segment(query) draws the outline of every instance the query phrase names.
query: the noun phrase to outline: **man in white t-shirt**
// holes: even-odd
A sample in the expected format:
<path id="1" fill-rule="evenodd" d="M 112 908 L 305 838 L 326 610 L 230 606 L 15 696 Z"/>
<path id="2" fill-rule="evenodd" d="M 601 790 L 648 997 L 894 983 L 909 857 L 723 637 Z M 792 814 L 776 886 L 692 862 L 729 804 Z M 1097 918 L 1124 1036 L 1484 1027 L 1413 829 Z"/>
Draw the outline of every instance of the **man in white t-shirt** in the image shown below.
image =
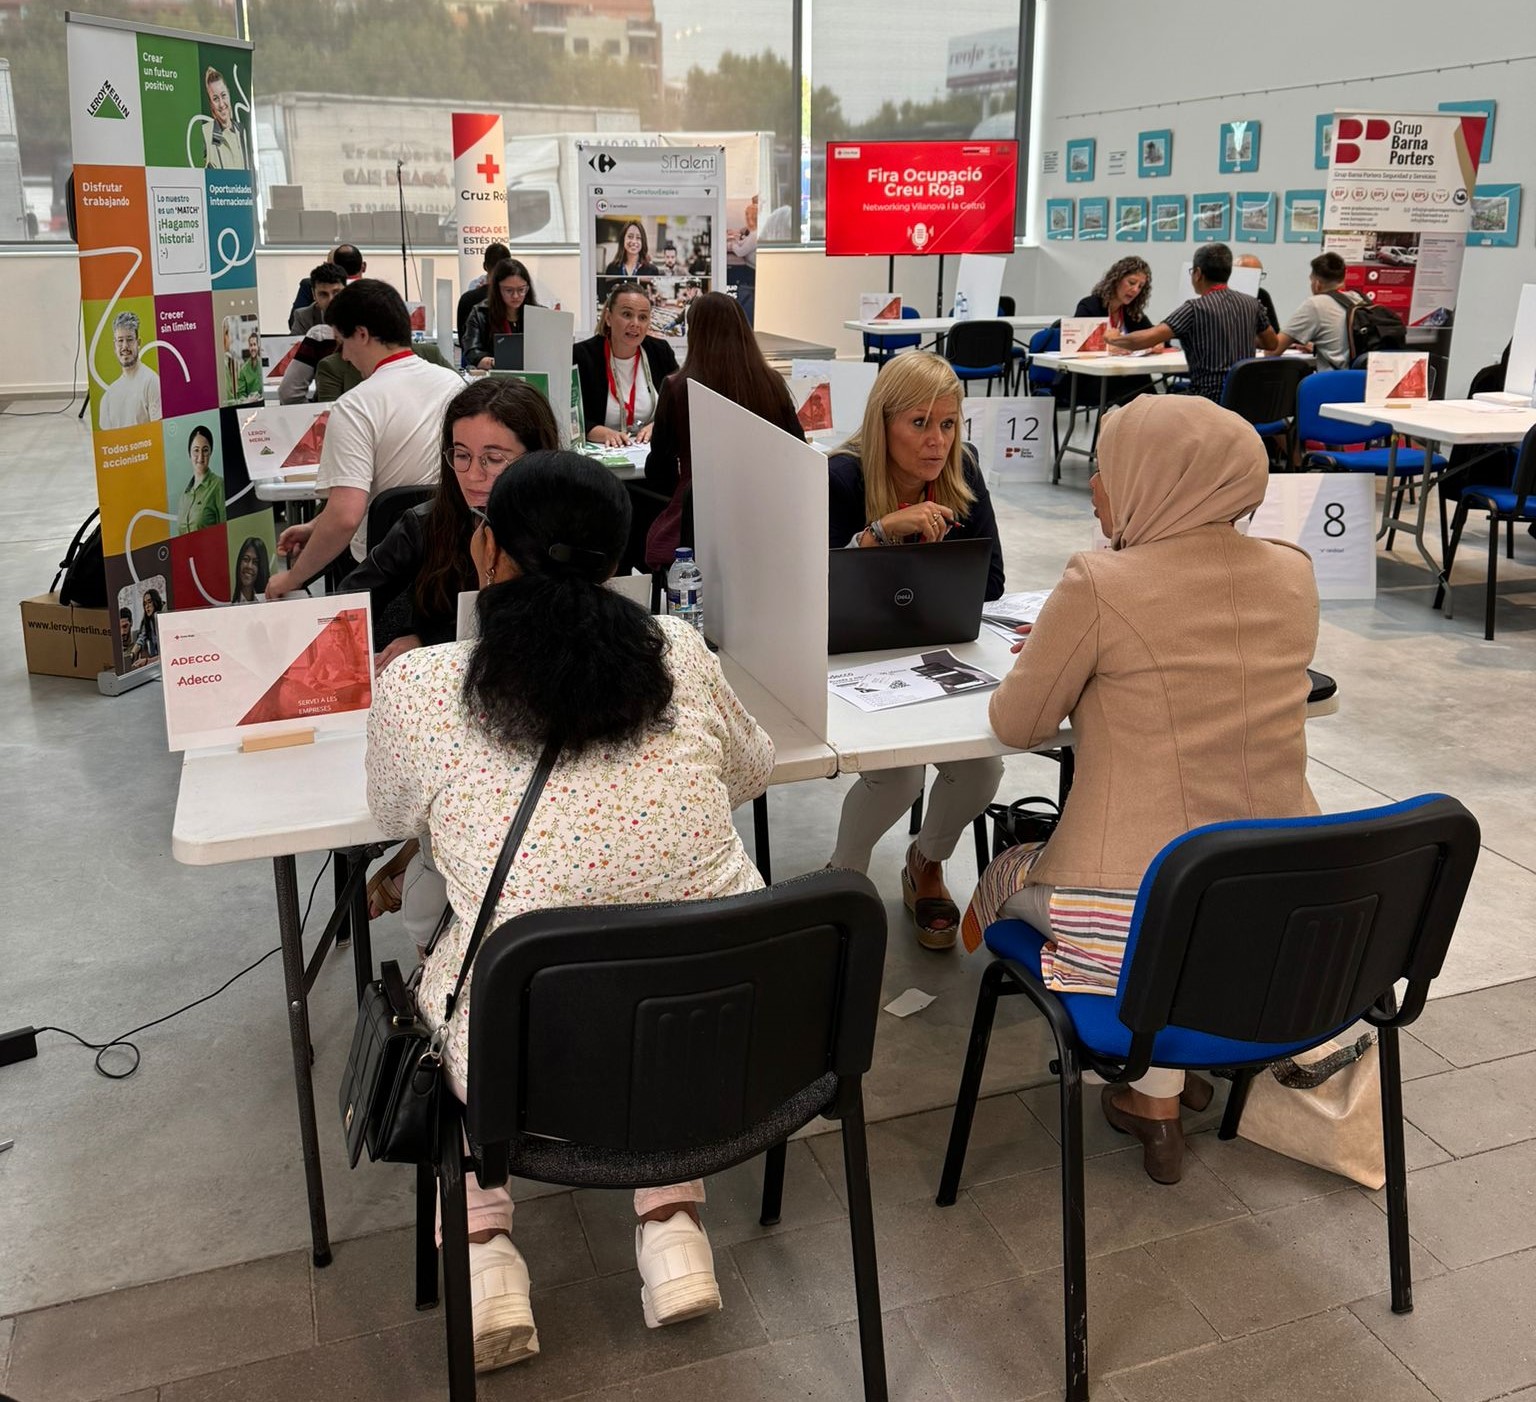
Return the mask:
<path id="1" fill-rule="evenodd" d="M 1349 361 L 1348 328 L 1348 310 L 1341 299 L 1352 301 L 1359 299 L 1343 291 L 1347 265 L 1336 252 L 1326 252 L 1311 260 L 1310 295 L 1289 317 L 1279 335 L 1281 350 L 1293 345 L 1313 352 L 1324 369 L 1346 368 Z"/>
<path id="2" fill-rule="evenodd" d="M 424 361 L 411 350 L 409 314 L 397 291 L 381 281 L 364 278 L 352 283 L 333 299 L 326 313 L 342 357 L 362 375 L 364 382 L 338 399 L 329 413 L 316 487 L 326 498 L 325 506 L 312 523 L 287 527 L 277 543 L 277 553 L 292 558 L 289 567 L 270 576 L 267 598 L 280 599 L 320 575 L 350 545 L 353 558 L 361 561 L 367 553 L 366 515 L 370 500 L 391 487 L 435 485 L 441 470 L 440 436 L 445 407 L 464 384 L 457 372 Z"/>
<path id="3" fill-rule="evenodd" d="M 140 356 L 140 321 L 136 312 L 124 311 L 116 316 L 113 323 L 114 351 L 121 367 L 121 374 L 102 394 L 98 407 L 98 426 L 105 430 L 143 425 L 161 418 L 160 386 L 157 374 L 142 363 Z"/>

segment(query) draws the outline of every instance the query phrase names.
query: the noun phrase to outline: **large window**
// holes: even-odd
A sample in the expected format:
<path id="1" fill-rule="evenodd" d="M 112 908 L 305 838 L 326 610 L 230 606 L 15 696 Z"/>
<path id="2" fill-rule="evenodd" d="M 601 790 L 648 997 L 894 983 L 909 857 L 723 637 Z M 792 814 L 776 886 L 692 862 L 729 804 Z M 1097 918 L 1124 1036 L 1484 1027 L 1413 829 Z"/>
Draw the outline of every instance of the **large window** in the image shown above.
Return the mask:
<path id="1" fill-rule="evenodd" d="M 1019 0 L 775 0 L 240 0 L 254 46 L 255 99 L 248 117 L 257 158 L 263 242 L 320 248 L 343 239 L 371 248 L 399 245 L 403 196 L 406 239 L 417 248 L 452 246 L 455 239 L 449 112 L 492 109 L 505 115 L 510 241 L 527 245 L 572 244 L 577 187 L 572 136 L 622 141 L 689 134 L 761 132 L 759 230 L 763 242 L 799 242 L 805 216 L 811 240 L 822 238 L 822 149 L 835 138 L 1013 136 L 1017 118 Z M 0 101 L 0 241 L 68 238 L 63 195 L 70 162 L 63 12 L 69 4 L 154 25 L 225 35 L 237 34 L 236 0 L 0 0 Z M 802 129 L 795 46 L 797 13 L 806 36 L 808 120 Z M 14 137 L 9 136 L 7 90 L 14 94 Z"/>

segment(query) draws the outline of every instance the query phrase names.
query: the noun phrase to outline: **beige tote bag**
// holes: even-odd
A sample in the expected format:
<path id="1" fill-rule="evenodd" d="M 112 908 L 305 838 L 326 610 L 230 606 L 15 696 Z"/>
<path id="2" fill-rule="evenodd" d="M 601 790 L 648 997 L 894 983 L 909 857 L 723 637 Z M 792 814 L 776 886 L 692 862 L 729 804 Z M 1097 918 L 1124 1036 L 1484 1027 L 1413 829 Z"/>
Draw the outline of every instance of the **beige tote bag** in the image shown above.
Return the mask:
<path id="1" fill-rule="evenodd" d="M 1268 1149 L 1350 1179 L 1374 1190 L 1383 1187 L 1385 1177 L 1379 1057 L 1375 1034 L 1367 1033 L 1352 1043 L 1329 1042 L 1265 1068 L 1254 1078 L 1239 1126 L 1239 1135 Z"/>

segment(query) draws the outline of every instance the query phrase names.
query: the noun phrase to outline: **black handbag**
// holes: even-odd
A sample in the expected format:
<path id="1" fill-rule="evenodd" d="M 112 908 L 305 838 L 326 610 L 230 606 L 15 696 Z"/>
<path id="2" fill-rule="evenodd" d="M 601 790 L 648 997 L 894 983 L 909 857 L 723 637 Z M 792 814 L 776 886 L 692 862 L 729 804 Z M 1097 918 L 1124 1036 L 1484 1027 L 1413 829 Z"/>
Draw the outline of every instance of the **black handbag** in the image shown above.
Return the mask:
<path id="1" fill-rule="evenodd" d="M 422 1021 L 396 961 L 382 963 L 380 978 L 369 984 L 359 1005 L 355 1031 L 340 1089 L 339 1104 L 350 1164 L 354 1168 L 365 1146 L 371 1161 L 426 1163 L 435 1157 L 443 1079 L 443 1047 L 450 1032 L 455 1009 L 535 807 L 560 751 L 557 743 L 547 744 L 521 801 L 490 877 L 453 991 L 447 999 L 442 1024 L 435 1033 Z"/>
<path id="2" fill-rule="evenodd" d="M 1027 843 L 1042 843 L 1049 839 L 1060 820 L 1061 811 L 1056 802 L 1046 796 L 1029 796 L 1007 804 L 990 804 L 985 811 L 985 817 L 991 821 L 993 833 L 992 856 L 996 857 L 1010 847 Z"/>

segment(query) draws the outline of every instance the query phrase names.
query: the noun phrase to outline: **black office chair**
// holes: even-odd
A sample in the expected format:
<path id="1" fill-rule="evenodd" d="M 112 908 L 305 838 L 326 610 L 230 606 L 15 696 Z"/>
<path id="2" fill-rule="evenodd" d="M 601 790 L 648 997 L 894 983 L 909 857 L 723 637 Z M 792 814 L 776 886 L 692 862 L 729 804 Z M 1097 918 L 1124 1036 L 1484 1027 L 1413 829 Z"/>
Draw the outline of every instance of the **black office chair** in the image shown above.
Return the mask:
<path id="1" fill-rule="evenodd" d="M 1378 1029 L 1392 1310 L 1410 1313 L 1412 1300 L 1398 1029 L 1415 1021 L 1444 960 L 1479 853 L 1477 820 L 1455 799 L 1429 794 L 1364 812 L 1211 824 L 1175 839 L 1155 857 L 1141 884 L 1117 991 L 1112 997 L 1053 993 L 1042 984 L 1040 956 L 1045 936 L 1021 920 L 999 920 L 984 935 L 994 959 L 984 972 L 937 1200 L 942 1207 L 955 1203 L 998 996 L 1023 993 L 1046 1018 L 1058 1047 L 1051 1069 L 1059 1077 L 1067 1402 L 1088 1399 L 1085 1202 L 1081 1072 L 1085 1068 L 1118 1085 L 1140 1078 L 1152 1064 L 1186 1069 L 1237 1068 L 1219 1137 L 1235 1137 L 1251 1080 L 1268 1063 L 1310 1049 L 1363 1019 Z M 1393 989 L 1398 980 L 1408 981 L 1400 1008 Z"/>
<path id="2" fill-rule="evenodd" d="M 486 300 L 486 287 L 483 285 L 462 293 L 456 305 L 455 326 L 460 350 L 459 363 L 463 364 L 463 351 L 465 334 L 470 313 L 474 306 Z"/>
<path id="3" fill-rule="evenodd" d="M 1518 444 L 1470 445 L 1452 446 L 1448 456 L 1448 470 L 1437 486 L 1441 532 L 1442 560 L 1449 554 L 1448 503 L 1457 503 L 1466 489 L 1474 487 L 1509 487 L 1512 483 Z M 1504 391 L 1507 365 L 1503 362 L 1494 362 L 1478 370 L 1472 377 L 1467 397 L 1474 400 L 1478 394 Z M 1512 560 L 1514 556 L 1514 519 L 1506 518 L 1506 557 Z M 1439 608 L 1441 600 L 1438 594 L 1434 606 Z"/>
<path id="4" fill-rule="evenodd" d="M 1228 369 L 1220 404 L 1247 420 L 1263 438 L 1283 437 L 1286 449 L 1279 465 L 1287 468 L 1291 462 L 1296 411 L 1296 386 L 1312 371 L 1309 363 L 1297 358 L 1266 357 L 1240 360 Z"/>
<path id="5" fill-rule="evenodd" d="M 1001 381 L 1004 393 L 1009 390 L 1012 362 L 1013 332 L 1008 322 L 994 320 L 956 322 L 947 334 L 945 355 L 965 387 L 974 381 L 985 380 L 989 397 L 993 380 Z"/>
<path id="6" fill-rule="evenodd" d="M 424 1309 L 437 1301 L 437 1251 L 433 1241 L 433 1174 L 442 1202 L 444 1288 L 451 1400 L 474 1399 L 475 1387 L 464 1172 L 473 1167 L 483 1187 L 503 1184 L 511 1174 L 548 1183 L 611 1189 L 666 1185 L 714 1174 L 766 1152 L 762 1222 L 779 1220 L 787 1137 L 818 1115 L 841 1119 L 865 1398 L 884 1402 L 887 1392 L 861 1081 L 871 1064 L 886 940 L 886 908 L 869 880 L 852 872 L 818 871 L 763 890 L 713 901 L 546 910 L 520 915 L 490 934 L 475 961 L 466 1107 L 443 1116 L 438 1161 L 418 1172 L 417 1305 Z"/>
<path id="7" fill-rule="evenodd" d="M 1536 426 L 1525 434 L 1518 452 L 1510 486 L 1463 485 L 1459 495 L 1444 560 L 1443 578 L 1448 581 L 1469 510 L 1485 510 L 1488 514 L 1489 539 L 1485 605 L 1485 640 L 1493 641 L 1495 634 L 1496 582 L 1501 522 L 1511 533 L 1515 522 L 1529 525 L 1536 521 Z M 1443 582 L 1436 591 L 1435 606 L 1440 607 L 1446 586 Z"/>

